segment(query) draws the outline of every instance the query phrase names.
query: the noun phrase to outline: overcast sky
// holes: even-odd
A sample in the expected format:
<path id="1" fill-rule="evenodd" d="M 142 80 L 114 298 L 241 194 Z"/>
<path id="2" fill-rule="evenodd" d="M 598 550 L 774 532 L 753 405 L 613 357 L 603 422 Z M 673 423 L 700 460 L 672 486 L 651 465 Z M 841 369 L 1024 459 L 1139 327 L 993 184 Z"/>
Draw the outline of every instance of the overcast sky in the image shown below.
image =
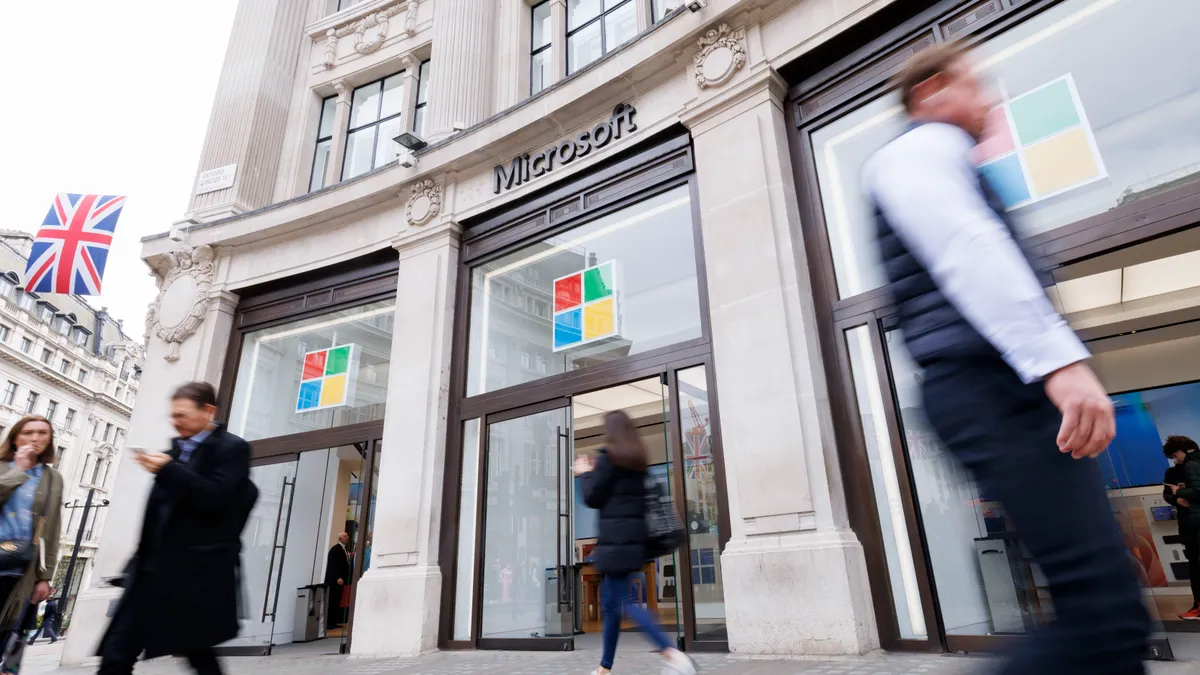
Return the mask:
<path id="1" fill-rule="evenodd" d="M 4 138 L 4 159 L 0 163 L 0 186 L 8 204 L 0 228 L 37 231 L 57 192 L 128 195 L 103 280 L 103 295 L 88 300 L 96 307 L 107 306 L 114 317 L 124 320 L 127 333 L 141 339 L 147 305 L 155 296 L 154 282 L 140 256 L 140 238 L 167 230 L 186 210 L 237 0 L 213 0 L 177 5 L 156 0 L 60 0 L 53 3 L 5 2 L 5 23 L 14 29 L 6 40 L 12 74 L 5 104 L 0 107 L 0 124 Z"/>

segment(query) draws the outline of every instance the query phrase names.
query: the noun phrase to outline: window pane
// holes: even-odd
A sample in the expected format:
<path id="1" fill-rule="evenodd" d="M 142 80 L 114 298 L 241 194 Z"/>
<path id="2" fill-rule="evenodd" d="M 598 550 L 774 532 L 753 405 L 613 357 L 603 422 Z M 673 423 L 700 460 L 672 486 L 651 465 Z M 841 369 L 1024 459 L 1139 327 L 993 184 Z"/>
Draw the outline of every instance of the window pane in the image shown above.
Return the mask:
<path id="1" fill-rule="evenodd" d="M 531 94 L 535 94 L 541 91 L 548 85 L 550 80 L 551 58 L 551 50 L 547 49 L 533 55 L 532 60 L 531 83 Z"/>
<path id="2" fill-rule="evenodd" d="M 374 165 L 376 168 L 395 160 L 398 156 L 400 147 L 394 140 L 402 131 L 402 117 L 396 117 L 392 119 L 382 122 L 378 126 L 379 131 L 377 135 Z"/>
<path id="3" fill-rule="evenodd" d="M 405 75 L 403 73 L 390 77 L 384 81 L 383 86 L 381 118 L 385 118 L 402 112 L 404 105 L 404 81 Z"/>
<path id="4" fill-rule="evenodd" d="M 568 24 L 568 30 L 572 31 L 596 17 L 600 14 L 602 7 L 601 0 L 568 0 L 567 4 Z"/>
<path id="5" fill-rule="evenodd" d="M 382 83 L 378 82 L 356 89 L 353 94 L 350 128 L 356 128 L 373 122 L 379 119 L 379 107 Z"/>
<path id="6" fill-rule="evenodd" d="M 309 190 L 314 191 L 323 188 L 325 184 L 325 180 L 332 147 L 332 141 L 327 140 L 318 143 L 316 147 Z"/>
<path id="7" fill-rule="evenodd" d="M 845 338 L 850 360 L 862 430 L 867 452 L 891 589 L 895 605 L 895 614 L 901 638 L 925 638 L 927 632 L 903 505 L 893 448 L 886 420 L 884 402 L 868 326 L 861 326 L 846 331 Z"/>
<path id="8" fill-rule="evenodd" d="M 337 102 L 337 97 L 331 97 L 324 100 L 321 115 L 318 133 L 318 138 L 328 138 L 332 136 Z"/>
<path id="9" fill-rule="evenodd" d="M 606 15 L 604 19 L 606 36 L 606 46 L 608 51 L 612 51 L 635 37 L 637 33 L 637 26 L 636 7 L 633 2 L 629 2 L 616 10 Z"/>
<path id="10" fill-rule="evenodd" d="M 685 0 L 653 0 L 653 18 L 654 22 L 660 21 L 668 14 L 683 4 Z"/>
<path id="11" fill-rule="evenodd" d="M 546 2 L 537 6 L 532 9 L 532 38 L 531 49 L 536 49 L 551 43 L 553 32 L 551 17 L 551 2 Z"/>
<path id="12" fill-rule="evenodd" d="M 420 65 L 417 100 L 417 104 L 423 104 L 427 102 L 429 81 L 431 68 L 430 61 L 425 61 Z"/>
<path id="13" fill-rule="evenodd" d="M 375 127 L 370 127 L 350 134 L 347 141 L 346 155 L 343 168 L 343 179 L 352 178 L 372 170 L 374 149 Z"/>
<path id="14" fill-rule="evenodd" d="M 463 472 L 459 503 L 459 521 L 455 590 L 454 629 L 453 640 L 466 640 L 471 638 L 471 617 L 473 602 L 473 588 L 478 496 L 478 470 L 480 435 L 480 420 L 476 418 L 463 423 Z"/>
<path id="15" fill-rule="evenodd" d="M 600 58 L 603 54 L 601 31 L 601 22 L 596 22 L 583 29 L 569 38 L 568 43 L 568 73 L 573 73 Z"/>
<path id="16" fill-rule="evenodd" d="M 248 441 L 383 419 L 389 370 L 394 317 L 394 301 L 388 300 L 327 314 L 249 333 L 244 338 L 229 423 L 230 430 Z M 344 351 L 322 351 L 351 345 Z"/>
<path id="17" fill-rule="evenodd" d="M 414 132 L 417 136 L 424 137 L 425 116 L 426 106 L 421 106 L 416 109 L 414 113 Z"/>
<path id="18" fill-rule="evenodd" d="M 707 381 L 707 366 L 700 366 L 678 372 L 678 391 L 684 464 L 686 510 L 689 546 L 692 551 L 692 580 L 697 640 L 726 641 L 726 618 L 721 573 L 719 524 L 720 520 L 719 497 L 711 439 L 711 421 Z"/>
<path id="19" fill-rule="evenodd" d="M 688 188 L 684 186 L 656 196 L 473 269 L 470 331 L 468 396 L 622 358 L 702 336 L 691 208 Z M 575 315 L 583 322 L 582 291 L 587 290 L 598 308 L 588 311 L 588 330 L 595 333 L 589 341 L 565 339 Z M 576 292 L 575 308 L 562 304 L 556 321 L 554 281 L 575 274 Z M 589 286 L 584 290 L 577 272 L 606 264 L 589 274 Z M 616 280 L 606 284 L 604 273 L 615 266 Z M 608 292 L 616 302 L 604 304 Z M 559 343 L 556 350 L 556 322 L 559 326 Z M 564 279 L 563 289 L 573 283 Z M 545 360 L 545 372 L 538 365 Z"/>

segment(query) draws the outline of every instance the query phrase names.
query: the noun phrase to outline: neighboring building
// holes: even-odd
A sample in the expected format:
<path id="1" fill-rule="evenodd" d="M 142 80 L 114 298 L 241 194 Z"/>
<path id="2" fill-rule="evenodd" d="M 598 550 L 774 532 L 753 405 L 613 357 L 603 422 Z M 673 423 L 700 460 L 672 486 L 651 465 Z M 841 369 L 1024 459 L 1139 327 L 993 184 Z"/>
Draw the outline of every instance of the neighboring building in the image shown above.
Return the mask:
<path id="1" fill-rule="evenodd" d="M 83 297 L 27 293 L 21 282 L 33 237 L 25 232 L 0 230 L 0 437 L 6 436 L 16 421 L 28 414 L 44 415 L 53 422 L 56 438 L 56 467 L 65 479 L 63 526 L 54 586 L 61 589 L 80 527 L 84 528 L 71 588 L 72 598 L 90 580 L 94 555 L 107 520 L 107 508 L 100 506 L 110 498 L 142 375 L 142 346 L 123 332 L 121 322 L 111 318 L 104 309 L 94 310 Z M 82 520 L 87 493 L 94 488 L 93 507 L 85 525 Z"/>
<path id="2" fill-rule="evenodd" d="M 436 649 L 588 649 L 600 619 L 589 561 L 594 523 L 567 474 L 574 453 L 595 451 L 605 411 L 628 409 L 654 453 L 652 472 L 687 513 L 688 546 L 647 566 L 641 588 L 686 649 L 759 654 L 854 654 L 874 649 L 992 651 L 1053 613 L 1038 575 L 1011 537 L 1002 507 L 983 496 L 947 457 L 921 417 L 920 374 L 904 353 L 873 249 L 873 224 L 856 185 L 862 161 L 904 127 L 888 81 L 912 52 L 951 38 L 983 43 L 978 57 L 996 85 L 1002 133 L 981 155 L 1027 229 L 1033 253 L 1056 268 L 1053 295 L 1095 350 L 1100 376 L 1124 401 L 1121 441 L 1103 458 L 1119 513 L 1162 626 L 1154 648 L 1169 656 L 1182 603 L 1179 552 L 1156 501 L 1163 467 L 1156 432 L 1200 435 L 1193 388 L 1168 386 L 1200 379 L 1199 139 L 1194 121 L 1200 72 L 1191 26 L 1200 25 L 1200 6 L 1190 0 L 546 0 L 241 0 L 186 221 L 144 242 L 143 257 L 161 284 L 149 321 L 149 373 L 134 418 L 134 442 L 154 447 L 170 436 L 166 401 L 173 386 L 197 378 L 219 384 L 223 417 L 253 444 L 253 477 L 263 494 L 244 536 L 246 592 L 253 610 L 231 652 L 285 651 L 293 640 L 298 589 L 322 581 L 325 554 L 343 529 L 352 536 L 354 583 L 337 601 L 351 620 L 327 647 L 376 656 Z M 117 574 L 136 541 L 141 502 L 118 499 L 98 559 L 101 578 Z M 82 598 L 69 664 L 87 656 L 117 590 L 93 582 Z M 141 495 L 149 477 L 124 471 L 117 492 Z"/>

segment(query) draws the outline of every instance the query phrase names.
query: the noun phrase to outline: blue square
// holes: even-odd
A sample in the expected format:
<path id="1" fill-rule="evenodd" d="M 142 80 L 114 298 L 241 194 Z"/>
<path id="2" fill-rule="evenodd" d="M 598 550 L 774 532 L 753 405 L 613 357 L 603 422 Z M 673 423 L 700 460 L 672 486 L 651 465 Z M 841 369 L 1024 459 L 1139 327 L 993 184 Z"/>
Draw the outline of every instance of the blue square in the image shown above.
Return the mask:
<path id="1" fill-rule="evenodd" d="M 978 167 L 981 173 L 1002 200 L 1007 208 L 1026 202 L 1031 198 L 1028 185 L 1018 157 L 1015 153 Z"/>
<path id="2" fill-rule="evenodd" d="M 297 411 L 303 411 L 319 407 L 322 380 L 315 380 L 301 383 L 296 406 Z"/>
<path id="3" fill-rule="evenodd" d="M 583 338 L 583 330 L 582 308 L 577 308 L 554 315 L 554 348 L 559 349 L 579 343 Z"/>

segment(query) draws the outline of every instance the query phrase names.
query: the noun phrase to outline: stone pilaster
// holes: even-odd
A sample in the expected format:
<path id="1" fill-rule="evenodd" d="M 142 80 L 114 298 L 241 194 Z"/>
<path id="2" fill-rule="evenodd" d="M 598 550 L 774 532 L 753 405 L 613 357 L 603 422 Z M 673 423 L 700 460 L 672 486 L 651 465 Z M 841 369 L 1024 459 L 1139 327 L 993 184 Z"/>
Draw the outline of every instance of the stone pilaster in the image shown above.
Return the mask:
<path id="1" fill-rule="evenodd" d="M 445 450 L 452 325 L 460 230 L 459 225 L 444 221 L 427 229 L 411 228 L 394 243 L 400 257 L 395 324 L 406 328 L 396 331 L 393 340 L 374 529 L 371 568 L 359 582 L 355 610 L 353 654 L 373 657 L 414 655 L 436 648 L 442 584 L 437 559 Z"/>
<path id="2" fill-rule="evenodd" d="M 334 124 L 329 163 L 327 167 L 324 185 L 329 186 L 340 182 L 345 154 L 348 135 L 347 129 L 350 117 L 353 88 L 347 82 L 340 80 L 334 84 L 337 97 L 335 107 Z"/>
<path id="3" fill-rule="evenodd" d="M 193 197 L 188 216 L 205 222 L 271 204 L 288 121 L 288 104 L 292 95 L 301 40 L 306 38 L 304 28 L 308 3 L 291 0 L 242 0 L 238 5 L 198 167 L 197 188 L 200 174 L 210 170 L 237 165 L 233 186 Z"/>
<path id="4" fill-rule="evenodd" d="M 492 113 L 493 49 L 497 0 L 438 0 L 434 3 L 432 68 L 428 109 L 427 141 L 436 142 L 453 134 L 456 126 L 465 128 L 485 119 Z"/>

